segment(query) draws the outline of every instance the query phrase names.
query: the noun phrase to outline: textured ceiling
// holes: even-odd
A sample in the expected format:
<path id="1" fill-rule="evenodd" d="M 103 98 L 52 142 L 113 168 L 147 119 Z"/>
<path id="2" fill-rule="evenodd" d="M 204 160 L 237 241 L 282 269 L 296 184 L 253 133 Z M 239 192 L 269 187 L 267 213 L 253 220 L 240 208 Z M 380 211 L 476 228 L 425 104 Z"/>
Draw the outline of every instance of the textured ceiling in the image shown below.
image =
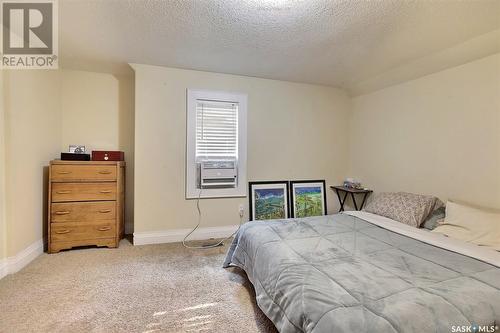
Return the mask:
<path id="1" fill-rule="evenodd" d="M 354 90 L 361 83 L 400 67 L 414 62 L 500 28 L 500 1 L 436 1 L 397 1 L 257 0 L 187 0 L 183 1 L 95 0 L 65 0 L 59 2 L 60 59 L 62 67 L 117 72 L 123 71 L 127 63 L 139 63 L 211 71 L 285 80 L 329 85 Z"/>

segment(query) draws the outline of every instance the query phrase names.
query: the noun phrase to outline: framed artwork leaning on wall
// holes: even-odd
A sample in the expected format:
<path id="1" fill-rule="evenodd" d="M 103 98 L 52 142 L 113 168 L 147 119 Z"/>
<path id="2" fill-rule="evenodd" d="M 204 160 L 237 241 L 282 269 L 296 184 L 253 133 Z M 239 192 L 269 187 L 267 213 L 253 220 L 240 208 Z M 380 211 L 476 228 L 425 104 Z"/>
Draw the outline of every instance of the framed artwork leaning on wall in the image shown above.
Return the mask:
<path id="1" fill-rule="evenodd" d="M 304 217 L 326 215 L 327 211 L 327 207 L 325 185 L 325 180 L 301 180 L 299 181 L 290 181 L 291 217 L 295 217 L 299 218 Z"/>

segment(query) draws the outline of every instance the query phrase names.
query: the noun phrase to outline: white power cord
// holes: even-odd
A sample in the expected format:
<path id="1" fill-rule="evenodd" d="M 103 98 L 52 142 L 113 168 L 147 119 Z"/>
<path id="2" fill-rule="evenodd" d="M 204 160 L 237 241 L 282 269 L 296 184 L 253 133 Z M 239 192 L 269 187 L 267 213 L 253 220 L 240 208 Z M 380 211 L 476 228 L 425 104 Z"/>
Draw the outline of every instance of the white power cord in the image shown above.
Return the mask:
<path id="1" fill-rule="evenodd" d="M 202 189 L 200 189 L 196 204 L 197 209 L 198 213 L 198 222 L 196 226 L 185 236 L 182 242 L 183 246 L 189 249 L 203 249 L 219 247 L 224 245 L 224 242 L 232 237 L 240 230 L 242 223 L 243 217 L 241 213 L 240 214 L 240 218 L 239 225 L 237 229 L 234 233 L 218 242 L 213 244 L 209 244 L 201 246 L 191 246 L 186 243 L 188 237 L 197 230 L 201 223 L 202 215 L 202 213 L 200 207 L 200 202 L 202 191 Z"/>

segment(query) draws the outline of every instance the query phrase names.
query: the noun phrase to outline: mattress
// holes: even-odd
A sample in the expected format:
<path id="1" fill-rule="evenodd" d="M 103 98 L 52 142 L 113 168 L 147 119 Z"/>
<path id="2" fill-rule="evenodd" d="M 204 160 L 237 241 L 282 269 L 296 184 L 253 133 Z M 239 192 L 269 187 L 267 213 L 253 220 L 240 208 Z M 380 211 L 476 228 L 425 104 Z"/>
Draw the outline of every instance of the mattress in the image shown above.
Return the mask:
<path id="1" fill-rule="evenodd" d="M 408 227 L 394 221 L 363 212 L 297 219 L 248 222 L 242 227 L 231 244 L 223 267 L 237 266 L 244 270 L 254 286 L 259 307 L 273 322 L 280 332 L 449 332 L 477 325 L 492 329 L 500 322 L 500 253 L 486 249 L 480 249 L 423 231 Z"/>

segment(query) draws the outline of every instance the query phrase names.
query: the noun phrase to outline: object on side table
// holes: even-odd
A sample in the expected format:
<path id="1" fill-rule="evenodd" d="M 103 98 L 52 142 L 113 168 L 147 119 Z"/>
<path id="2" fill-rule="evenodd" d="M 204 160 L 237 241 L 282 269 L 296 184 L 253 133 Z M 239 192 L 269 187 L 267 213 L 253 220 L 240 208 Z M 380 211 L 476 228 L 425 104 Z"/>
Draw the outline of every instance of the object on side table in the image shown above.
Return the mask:
<path id="1" fill-rule="evenodd" d="M 339 200 L 340 206 L 339 212 L 345 211 L 344 210 L 344 205 L 346 201 L 348 194 L 350 194 L 355 208 L 355 210 L 361 210 L 363 207 L 365 203 L 366 199 L 369 194 L 373 192 L 372 190 L 364 189 L 358 189 L 350 188 L 342 186 L 331 186 L 330 188 L 335 191 Z M 363 194 L 363 199 L 360 207 L 358 209 L 357 203 L 355 199 L 355 194 Z M 340 192 L 344 193 L 343 199 L 341 196 Z"/>
<path id="2" fill-rule="evenodd" d="M 56 253 L 64 249 L 69 249 L 73 247 L 94 245 L 98 246 L 117 247 L 120 240 L 124 235 L 124 202 L 125 184 L 124 180 L 125 162 L 101 162 L 67 161 L 55 160 L 50 162 L 49 173 L 48 200 L 48 253 Z"/>
<path id="3" fill-rule="evenodd" d="M 362 187 L 361 182 L 358 181 L 352 178 L 346 178 L 346 179 L 343 184 L 344 187 L 349 188 L 358 189 L 362 189 Z"/>
<path id="4" fill-rule="evenodd" d="M 61 160 L 72 161 L 90 161 L 90 154 L 78 153 L 61 153 Z"/>
<path id="5" fill-rule="evenodd" d="M 303 181 L 291 181 L 290 184 L 291 212 L 291 216 L 299 218 L 304 217 L 317 216 L 326 215 L 327 210 L 326 199 L 325 180 L 307 180 Z"/>
<path id="6" fill-rule="evenodd" d="M 92 160 L 95 161 L 123 161 L 125 160 L 123 151 L 92 151 Z"/>

